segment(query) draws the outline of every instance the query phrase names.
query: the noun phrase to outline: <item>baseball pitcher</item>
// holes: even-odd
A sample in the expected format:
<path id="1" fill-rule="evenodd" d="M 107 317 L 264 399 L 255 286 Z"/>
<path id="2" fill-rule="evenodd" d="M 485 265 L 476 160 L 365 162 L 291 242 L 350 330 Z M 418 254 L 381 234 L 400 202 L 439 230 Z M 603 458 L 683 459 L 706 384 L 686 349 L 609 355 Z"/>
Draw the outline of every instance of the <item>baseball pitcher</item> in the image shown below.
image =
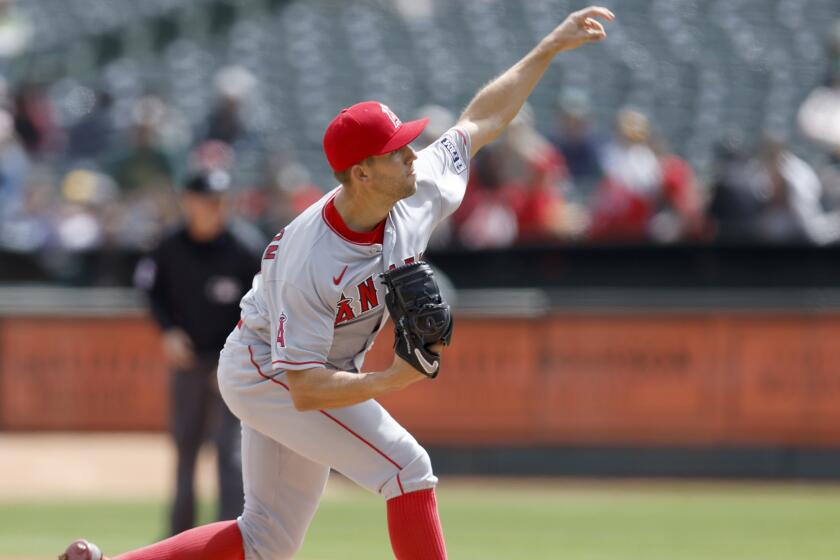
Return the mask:
<path id="1" fill-rule="evenodd" d="M 384 104 L 370 100 L 342 110 L 329 125 L 323 137 L 324 153 L 340 184 L 275 236 L 263 254 L 261 271 L 241 303 L 241 320 L 228 338 L 219 362 L 219 385 L 227 405 L 241 421 L 245 508 L 239 519 L 197 528 L 145 548 L 115 557 L 120 560 L 217 559 L 277 560 L 291 558 L 301 546 L 333 468 L 386 501 L 388 529 L 394 556 L 401 560 L 439 560 L 448 557 L 435 499 L 436 478 L 427 451 L 374 399 L 438 375 L 444 360 L 443 348 L 452 340 L 453 322 L 430 268 L 421 260 L 433 228 L 457 208 L 465 194 L 471 157 L 500 134 L 518 112 L 557 54 L 606 37 L 599 19 L 612 20 L 615 16 L 605 8 L 591 7 L 571 14 L 526 56 L 479 91 L 454 126 L 428 147 L 417 153 L 409 146 L 426 125 L 426 119 L 404 123 Z M 394 363 L 383 371 L 361 371 L 365 355 L 390 314 L 396 326 Z M 82 540 L 74 542 L 62 557 L 67 560 L 102 558 L 96 546 Z"/>

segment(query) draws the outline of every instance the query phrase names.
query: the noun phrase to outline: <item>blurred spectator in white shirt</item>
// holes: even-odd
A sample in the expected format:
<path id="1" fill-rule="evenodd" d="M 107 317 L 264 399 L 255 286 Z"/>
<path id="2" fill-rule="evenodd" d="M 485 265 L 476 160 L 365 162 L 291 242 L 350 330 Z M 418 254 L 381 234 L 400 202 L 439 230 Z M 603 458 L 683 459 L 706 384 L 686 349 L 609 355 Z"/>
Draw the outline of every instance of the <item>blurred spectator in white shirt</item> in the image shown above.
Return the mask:
<path id="1" fill-rule="evenodd" d="M 799 110 L 798 117 L 799 126 L 804 135 L 824 148 L 836 158 L 840 158 L 840 58 L 834 62 L 836 67 L 833 72 L 829 85 L 820 86 L 813 90 L 804 101 Z"/>
<path id="2" fill-rule="evenodd" d="M 32 26 L 25 14 L 17 8 L 15 0 L 0 0 L 0 72 L 6 63 L 15 59 L 23 53 L 31 42 L 32 34 Z"/>
<path id="3" fill-rule="evenodd" d="M 800 129 L 805 136 L 828 150 L 836 159 L 840 159 L 840 19 L 834 25 L 833 33 L 828 45 L 828 66 L 824 83 L 812 90 L 800 107 L 798 114 L 798 121 Z"/>
<path id="4" fill-rule="evenodd" d="M 235 151 L 258 148 L 260 140 L 253 124 L 254 115 L 252 110 L 258 83 L 256 76 L 241 65 L 230 65 L 220 69 L 214 75 L 213 82 L 216 99 L 207 118 L 206 129 L 200 136 L 204 140 L 217 140 L 232 146 Z"/>
<path id="5" fill-rule="evenodd" d="M 605 178 L 599 187 L 592 205 L 592 222 L 590 232 L 591 239 L 602 241 L 636 241 L 648 239 L 648 227 L 662 189 L 662 174 L 659 161 L 650 144 L 650 124 L 647 117 L 639 111 L 625 108 L 616 115 L 616 136 L 605 148 L 602 162 Z"/>
<path id="6" fill-rule="evenodd" d="M 764 240 L 772 242 L 796 242 L 805 241 L 820 245 L 833 243 L 840 239 L 840 215 L 836 212 L 826 212 L 822 205 L 823 190 L 818 176 L 812 167 L 794 154 L 780 141 L 769 139 L 765 142 L 757 159 L 759 165 L 756 178 L 762 185 L 766 194 L 766 205 L 758 224 L 760 235 Z"/>

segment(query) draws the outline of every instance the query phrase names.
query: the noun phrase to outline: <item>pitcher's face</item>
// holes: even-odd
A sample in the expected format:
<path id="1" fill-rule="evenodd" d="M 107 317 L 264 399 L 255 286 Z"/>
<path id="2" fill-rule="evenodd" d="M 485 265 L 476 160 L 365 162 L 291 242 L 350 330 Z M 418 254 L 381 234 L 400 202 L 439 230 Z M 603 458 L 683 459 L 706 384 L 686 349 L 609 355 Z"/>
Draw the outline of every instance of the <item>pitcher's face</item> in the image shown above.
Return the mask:
<path id="1" fill-rule="evenodd" d="M 371 184 L 373 189 L 391 197 L 396 201 L 413 195 L 416 191 L 416 176 L 414 172 L 413 163 L 418 157 L 409 145 L 387 154 L 373 157 L 372 163 L 368 168 L 372 179 Z"/>

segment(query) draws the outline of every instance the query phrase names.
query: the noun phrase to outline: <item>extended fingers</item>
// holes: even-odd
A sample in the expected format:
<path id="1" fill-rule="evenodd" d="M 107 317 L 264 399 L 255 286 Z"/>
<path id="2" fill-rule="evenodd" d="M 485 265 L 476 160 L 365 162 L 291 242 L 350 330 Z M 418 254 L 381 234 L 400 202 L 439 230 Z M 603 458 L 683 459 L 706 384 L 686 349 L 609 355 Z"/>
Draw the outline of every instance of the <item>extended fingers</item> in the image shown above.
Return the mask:
<path id="1" fill-rule="evenodd" d="M 602 38 L 606 37 L 606 32 L 602 24 L 596 20 L 588 18 L 583 22 L 583 28 L 587 34 L 591 38 Z"/>
<path id="2" fill-rule="evenodd" d="M 603 26 L 600 22 L 596 20 L 591 18 L 584 19 L 583 26 L 584 28 L 591 31 L 595 31 L 603 33 L 606 31 Z"/>
<path id="3" fill-rule="evenodd" d="M 574 49 L 585 43 L 602 41 L 607 37 L 605 27 L 599 19 L 604 22 L 614 20 L 615 16 L 608 8 L 593 6 L 570 14 L 555 30 L 549 37 L 550 42 L 555 46 L 557 52 Z"/>
<path id="4" fill-rule="evenodd" d="M 591 6 L 575 13 L 576 18 L 579 21 L 584 21 L 591 18 L 600 17 L 612 22 L 615 18 L 615 15 L 607 8 L 596 6 Z"/>

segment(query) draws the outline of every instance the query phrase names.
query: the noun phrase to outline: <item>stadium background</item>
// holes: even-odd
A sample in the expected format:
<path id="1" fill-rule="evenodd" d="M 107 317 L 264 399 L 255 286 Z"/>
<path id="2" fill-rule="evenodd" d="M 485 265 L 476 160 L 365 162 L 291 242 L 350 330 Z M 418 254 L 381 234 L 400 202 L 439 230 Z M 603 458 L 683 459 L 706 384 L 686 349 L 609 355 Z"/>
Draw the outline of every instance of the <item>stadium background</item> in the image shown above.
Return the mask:
<path id="1" fill-rule="evenodd" d="M 446 355 L 452 375 L 382 400 L 431 451 L 438 471 L 455 482 L 448 516 L 513 511 L 512 516 L 447 529 L 459 557 L 561 557 L 556 547 L 580 558 L 830 558 L 840 547 L 825 528 L 834 515 L 840 466 L 840 359 L 839 350 L 840 137 L 817 127 L 807 101 L 840 85 L 840 7 L 835 0 L 618 0 L 603 3 L 619 15 L 607 42 L 558 57 L 511 133 L 474 164 L 472 197 L 436 239 L 427 256 L 457 287 L 458 342 Z M 474 90 L 515 61 L 565 13 L 586 3 L 567 0 L 386 1 L 290 0 L 26 0 L 0 3 L 0 448 L 3 453 L 0 558 L 44 557 L 78 532 L 135 525 L 135 534 L 109 537 L 118 548 L 155 539 L 158 502 L 166 493 L 165 371 L 155 331 L 131 282 L 135 262 L 174 221 L 177 184 L 190 168 L 225 167 L 238 187 L 231 203 L 240 229 L 256 238 L 272 234 L 333 183 L 320 149 L 321 133 L 337 109 L 363 99 L 380 99 L 406 117 L 432 111 L 438 127 L 465 105 Z M 323 515 L 350 533 L 345 506 L 359 518 L 376 515 L 375 505 L 339 484 Z M 323 546 L 335 533 L 316 531 L 307 559 L 354 557 Z M 738 479 L 738 484 L 639 483 L 635 477 Z M 558 527 L 620 535 L 610 550 L 596 537 L 550 536 Z M 590 127 L 581 152 L 567 149 L 570 117 Z M 458 541 L 458 533 L 479 540 L 515 527 L 487 551 Z M 632 483 L 567 481 L 563 476 L 634 477 Z M 370 357 L 373 364 L 389 359 L 387 334 Z M 516 554 L 517 537 L 536 546 L 531 554 Z M 447 492 L 442 486 L 442 516 L 447 521 Z M 106 480 L 116 470 L 125 474 L 123 483 Z M 586 148 L 600 159 L 588 170 Z M 629 523 L 637 512 L 651 525 Z M 41 536 L 54 526 L 55 544 Z M 826 108 L 815 121 L 832 122 Z"/>

